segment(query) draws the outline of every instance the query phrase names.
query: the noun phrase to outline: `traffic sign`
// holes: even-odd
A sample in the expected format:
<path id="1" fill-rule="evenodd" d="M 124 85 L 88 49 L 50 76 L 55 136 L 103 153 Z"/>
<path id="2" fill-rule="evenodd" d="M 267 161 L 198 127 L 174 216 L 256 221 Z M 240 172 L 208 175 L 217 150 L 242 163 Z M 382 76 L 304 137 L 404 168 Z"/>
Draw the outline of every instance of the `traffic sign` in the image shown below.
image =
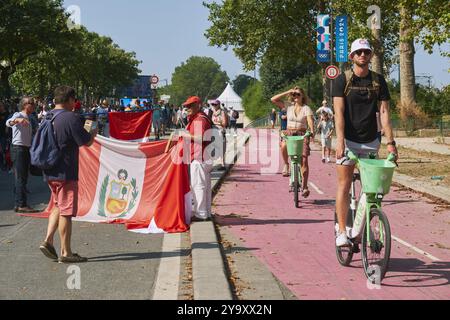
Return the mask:
<path id="1" fill-rule="evenodd" d="M 154 74 L 151 78 L 151 84 L 155 85 L 159 83 L 159 77 L 155 75 Z"/>
<path id="2" fill-rule="evenodd" d="M 339 68 L 333 65 L 329 66 L 328 66 L 325 71 L 327 78 L 332 79 L 330 80 L 336 79 L 339 75 L 340 73 Z"/>

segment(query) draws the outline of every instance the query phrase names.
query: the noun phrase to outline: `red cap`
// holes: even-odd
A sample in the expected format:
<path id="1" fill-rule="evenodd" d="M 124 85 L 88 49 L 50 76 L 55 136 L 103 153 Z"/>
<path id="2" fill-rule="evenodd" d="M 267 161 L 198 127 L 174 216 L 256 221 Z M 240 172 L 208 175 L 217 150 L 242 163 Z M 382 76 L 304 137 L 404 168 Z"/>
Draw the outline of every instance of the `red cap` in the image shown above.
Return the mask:
<path id="1" fill-rule="evenodd" d="M 81 108 L 81 103 L 78 99 L 75 103 L 74 110 L 80 110 Z"/>
<path id="2" fill-rule="evenodd" d="M 188 98 L 186 102 L 183 103 L 183 106 L 187 106 L 195 103 L 200 103 L 202 102 L 200 98 L 197 96 L 192 96 Z"/>

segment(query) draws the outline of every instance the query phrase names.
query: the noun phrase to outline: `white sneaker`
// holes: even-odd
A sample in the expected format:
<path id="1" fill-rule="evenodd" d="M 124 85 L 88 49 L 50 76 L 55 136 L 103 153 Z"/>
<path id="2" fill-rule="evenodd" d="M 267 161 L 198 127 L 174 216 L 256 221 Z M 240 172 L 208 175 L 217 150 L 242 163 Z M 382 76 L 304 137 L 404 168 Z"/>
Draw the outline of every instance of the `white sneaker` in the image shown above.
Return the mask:
<path id="1" fill-rule="evenodd" d="M 330 158 L 327 158 L 327 163 L 330 163 Z"/>
<path id="2" fill-rule="evenodd" d="M 349 241 L 346 233 L 344 232 L 340 232 L 336 238 L 336 245 L 337 247 L 341 247 L 350 246 L 351 245 L 350 241 Z"/>

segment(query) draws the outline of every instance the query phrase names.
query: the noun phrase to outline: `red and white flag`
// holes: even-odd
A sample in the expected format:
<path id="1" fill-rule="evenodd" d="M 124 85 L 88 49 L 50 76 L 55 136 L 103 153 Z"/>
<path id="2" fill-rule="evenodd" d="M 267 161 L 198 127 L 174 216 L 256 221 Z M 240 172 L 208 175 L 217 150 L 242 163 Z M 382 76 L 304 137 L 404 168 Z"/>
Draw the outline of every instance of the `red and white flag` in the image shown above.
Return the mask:
<path id="1" fill-rule="evenodd" d="M 131 141 L 136 141 L 145 139 L 150 136 L 152 123 L 152 119 L 153 111 L 145 111 L 143 112 L 111 112 L 108 114 L 109 120 L 109 131 L 110 137 L 118 140 Z"/>
<path id="2" fill-rule="evenodd" d="M 172 160 L 172 153 L 175 160 L 179 151 L 175 147 L 169 153 L 165 153 L 166 141 L 146 143 L 134 143 L 112 140 L 98 135 L 95 142 L 91 147 L 80 148 L 79 175 L 78 212 L 75 221 L 79 221 L 99 223 L 115 223 L 124 224 L 132 231 L 143 233 L 172 233 L 188 231 L 191 218 L 191 198 L 187 165 Z M 40 217 L 48 216 L 53 208 L 52 198 L 45 214 Z"/>

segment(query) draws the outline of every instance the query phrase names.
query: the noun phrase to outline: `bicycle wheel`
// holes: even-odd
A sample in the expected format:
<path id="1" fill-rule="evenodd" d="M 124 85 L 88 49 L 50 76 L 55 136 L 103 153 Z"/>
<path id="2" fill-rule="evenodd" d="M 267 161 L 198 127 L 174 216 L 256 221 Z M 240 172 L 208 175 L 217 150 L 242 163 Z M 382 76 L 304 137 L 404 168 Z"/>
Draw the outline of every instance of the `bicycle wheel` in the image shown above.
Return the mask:
<path id="1" fill-rule="evenodd" d="M 354 251 L 353 248 L 353 244 L 352 246 L 344 247 L 337 247 L 336 245 L 336 255 L 339 263 L 343 266 L 349 266 L 352 260 Z M 347 216 L 347 226 L 352 227 L 353 223 L 352 213 L 350 209 Z M 339 230 L 337 216 L 335 212 L 335 235 Z"/>
<path id="2" fill-rule="evenodd" d="M 362 235 L 362 258 L 364 270 L 367 278 L 374 284 L 380 284 L 384 277 L 387 271 L 390 257 L 391 245 L 391 234 L 389 222 L 385 214 L 380 210 L 374 207 L 370 212 L 369 230 L 367 230 L 367 225 L 365 224 Z M 370 243 L 367 240 L 367 233 L 369 231 Z"/>
<path id="3" fill-rule="evenodd" d="M 299 208 L 299 193 L 300 189 L 299 178 L 299 168 L 298 163 L 293 163 L 292 168 L 293 172 L 293 176 L 294 180 L 293 183 L 294 199 L 295 207 L 298 208 Z"/>

